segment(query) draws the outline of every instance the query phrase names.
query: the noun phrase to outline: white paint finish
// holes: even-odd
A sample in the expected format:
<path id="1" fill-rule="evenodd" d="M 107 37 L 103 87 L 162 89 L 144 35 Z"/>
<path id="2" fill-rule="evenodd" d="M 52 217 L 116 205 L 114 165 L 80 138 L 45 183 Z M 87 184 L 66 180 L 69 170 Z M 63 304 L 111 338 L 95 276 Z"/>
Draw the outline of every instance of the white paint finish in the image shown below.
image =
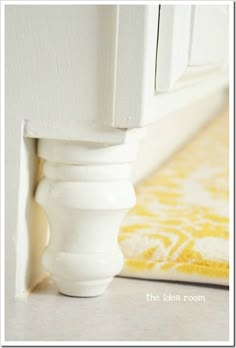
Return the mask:
<path id="1" fill-rule="evenodd" d="M 212 66 L 227 64 L 228 54 L 228 23 L 229 19 L 228 12 L 228 6 L 215 4 L 213 5 L 161 5 L 158 41 L 156 80 L 156 88 L 157 92 L 166 92 L 174 88 L 181 88 L 177 83 L 180 78 L 184 78 L 189 66 L 203 66 L 207 69 L 212 69 Z"/>
<path id="2" fill-rule="evenodd" d="M 30 122 L 26 124 L 31 133 L 32 137 L 48 136 L 49 132 L 48 125 L 54 130 L 49 134 L 60 137 L 67 125 L 71 124 L 71 132 L 64 132 L 66 137 L 73 137 L 76 133 L 74 126 L 80 120 L 105 120 L 110 117 L 112 102 L 113 87 L 114 37 L 116 10 L 115 6 L 107 6 L 7 5 L 5 9 L 5 34 L 6 48 L 5 52 L 6 94 L 5 108 L 6 132 L 6 264 L 7 271 L 6 294 L 10 297 L 23 295 L 44 275 L 42 271 L 40 253 L 46 242 L 46 228 L 42 210 L 33 200 L 38 160 L 34 148 L 36 141 L 23 138 L 22 126 L 25 119 Z M 113 136 L 114 142 L 125 141 L 124 133 L 114 131 Z M 90 131 L 90 139 L 92 133 L 99 134 L 96 138 L 103 139 L 104 132 L 97 132 L 97 125 Z M 83 130 L 84 139 L 89 132 L 84 131 L 85 126 Z"/>
<path id="3" fill-rule="evenodd" d="M 6 9 L 6 103 L 8 118 L 14 119 L 39 120 L 53 120 L 54 122 L 80 120 L 105 120 L 111 118 L 113 90 L 114 68 L 116 13 L 116 6 L 76 5 L 67 6 L 59 5 L 7 5 Z"/>
<path id="4" fill-rule="evenodd" d="M 46 275 L 41 265 L 41 258 L 42 250 L 46 246 L 48 238 L 48 226 L 45 215 L 39 205 L 35 203 L 33 197 L 38 181 L 42 176 L 41 163 L 36 154 L 36 139 L 24 138 L 22 133 L 20 139 L 15 139 L 16 144 L 21 141 L 20 156 L 15 153 L 15 148 L 12 144 L 13 134 L 7 133 L 6 172 L 7 179 L 6 206 L 7 215 L 6 238 L 7 243 L 6 250 L 13 250 L 17 248 L 16 252 L 6 254 L 6 264 L 9 271 L 7 278 L 7 294 L 13 297 L 14 295 L 21 296 L 27 295 L 28 291 Z M 81 122 L 81 129 L 77 137 L 80 141 L 68 142 L 48 140 L 43 141 L 48 147 L 45 155 L 45 146 L 39 146 L 41 156 L 47 159 L 54 153 L 53 162 L 44 162 L 45 174 L 50 179 L 72 181 L 78 181 L 78 177 L 83 181 L 100 181 L 104 182 L 126 180 L 130 175 L 130 164 L 126 161 L 135 159 L 136 149 L 133 144 L 145 135 L 144 129 L 118 130 L 92 123 L 90 128 L 86 122 Z M 60 163 L 55 163 L 56 144 L 62 144 L 58 155 L 68 164 Z M 74 162 L 80 155 L 80 165 L 83 157 L 83 164 L 94 161 L 93 165 L 80 166 L 70 165 L 70 161 Z M 106 159 L 106 165 L 102 166 L 97 165 L 102 159 Z M 116 146 L 119 141 L 129 145 Z M 20 163 L 11 161 L 11 158 L 18 158 Z M 54 130 L 51 136 L 59 134 Z M 23 123 L 21 129 L 27 130 Z M 61 123 L 58 127 L 62 127 Z"/>
<path id="5" fill-rule="evenodd" d="M 116 164 L 107 166 L 97 166 L 96 164 L 88 166 L 84 165 L 85 166 L 78 166 L 66 164 L 62 164 L 54 162 L 50 162 L 46 161 L 43 166 L 43 171 L 46 177 L 50 179 L 54 179 L 71 181 L 77 181 L 78 177 L 83 181 L 94 181 L 94 173 L 96 170 L 96 181 L 104 181 L 123 180 L 130 176 L 130 165 L 127 163 Z"/>
<path id="6" fill-rule="evenodd" d="M 75 121 L 64 121 L 56 122 L 52 120 L 32 120 L 24 122 L 24 137 L 47 139 L 59 139 L 64 140 L 88 142 L 93 143 L 99 143 L 120 144 L 124 143 L 131 142 L 136 138 L 140 136 L 143 131 L 142 129 L 131 129 L 127 131 L 127 129 L 122 129 L 114 128 L 105 125 L 101 122 L 97 121 L 83 121 L 79 120 Z"/>
<path id="7" fill-rule="evenodd" d="M 79 120 L 101 122 L 120 128 L 136 128 L 151 123 L 164 114 L 169 112 L 170 104 L 177 104 L 180 99 L 179 108 L 184 104 L 184 100 L 192 102 L 198 92 L 193 88 L 190 94 L 194 96 L 189 99 L 179 92 L 173 99 L 163 98 L 162 94 L 156 96 L 155 88 L 156 53 L 158 18 L 158 5 L 92 6 L 83 5 L 61 6 L 57 5 L 45 6 L 6 6 L 6 106 L 9 122 L 26 120 L 30 135 L 40 137 L 51 136 L 47 130 L 48 124 L 54 134 L 58 131 L 57 137 L 75 139 Z M 172 25 L 173 41 L 161 35 L 159 39 L 167 48 L 167 43 L 172 42 L 170 53 L 174 54 L 181 41 L 182 45 L 175 57 L 171 70 L 168 66 L 162 71 L 172 75 L 167 78 L 173 84 L 185 66 L 188 29 L 188 20 L 181 22 L 181 16 L 189 18 L 189 6 L 163 5 L 164 8 L 175 9 L 171 18 L 179 25 Z M 209 79 L 217 79 L 216 88 L 227 80 L 221 79 L 222 75 L 219 70 Z M 199 86 L 200 94 L 208 93 L 203 81 Z M 167 56 L 158 49 L 158 55 Z M 58 127 L 58 122 L 62 122 L 62 128 Z"/>
<path id="8" fill-rule="evenodd" d="M 139 6 L 120 6 L 119 11 L 119 16 L 117 32 L 117 50 L 116 63 L 115 88 L 113 118 L 113 126 L 121 128 L 133 128 L 141 126 L 140 121 L 147 106 L 149 96 L 153 94 L 155 81 L 155 70 L 156 52 L 157 34 L 158 12 L 158 5 L 141 5 Z"/>
<path id="9" fill-rule="evenodd" d="M 33 139 L 23 139 L 21 146 L 21 153 L 20 157 L 21 161 L 20 169 L 19 188 L 18 217 L 16 227 L 18 232 L 16 236 L 16 257 L 15 266 L 14 289 L 17 296 L 27 295 L 30 290 L 43 279 L 46 275 L 42 267 L 41 257 L 41 253 L 47 242 L 48 233 L 47 235 L 48 224 L 46 217 L 42 209 L 39 207 L 34 198 L 35 190 L 42 175 L 41 167 L 42 163 L 36 155 L 36 141 Z M 8 257 L 12 258 L 12 253 L 10 253 Z M 8 265 L 13 262 L 9 260 L 7 264 Z M 20 199 L 24 196 L 24 200 Z"/>
<path id="10" fill-rule="evenodd" d="M 199 101 L 198 100 L 190 106 L 160 119 L 155 125 L 149 126 L 146 130 L 147 134 L 140 142 L 140 150 L 136 161 L 133 166 L 132 182 L 137 182 L 148 175 L 155 169 L 156 169 L 178 148 L 186 141 L 190 138 L 192 134 L 211 117 L 213 117 L 226 100 L 222 91 L 221 91 Z M 38 161 L 36 155 L 36 150 L 32 151 L 27 147 L 23 147 L 27 160 L 23 161 L 23 156 L 21 163 L 21 172 L 19 186 L 21 189 L 19 197 L 20 205 L 20 218 L 17 260 L 18 265 L 17 280 L 17 294 L 21 295 L 25 294 L 26 289 L 32 287 L 37 279 L 40 279 L 46 275 L 42 270 L 38 272 L 41 261 L 40 255 L 47 242 L 47 228 L 45 220 L 40 220 L 42 212 L 39 206 L 34 203 L 31 207 L 33 214 L 24 217 L 25 211 L 25 207 L 28 201 L 28 190 L 32 196 L 36 185 L 34 180 L 28 181 L 28 168 L 31 167 L 31 175 L 35 177 L 34 171 L 38 168 L 33 164 Z M 126 180 L 130 175 L 130 163 L 124 163 L 124 151 L 128 155 L 125 149 L 120 153 L 120 157 L 110 156 L 110 163 L 102 166 L 96 164 L 84 165 L 73 165 L 48 161 L 44 162 L 44 173 L 47 178 L 62 181 L 77 182 L 79 177 L 83 182 L 94 182 L 96 172 L 96 182 L 107 182 L 117 180 Z M 9 198 L 14 196 L 17 189 L 14 185 L 17 178 L 16 173 L 7 166 L 7 170 L 9 181 L 7 187 L 7 211 L 9 215 L 7 219 L 8 223 L 7 228 L 8 233 L 6 236 L 9 241 L 10 248 L 13 249 L 12 238 L 16 232 L 15 221 L 11 218 L 18 215 L 14 208 L 14 202 Z M 12 279 L 12 286 L 14 289 L 14 270 L 10 267 L 14 267 L 13 258 L 15 254 L 10 253 L 6 256 L 9 260 L 6 265 L 10 271 L 8 277 L 8 285 Z M 36 141 L 32 139 L 25 139 L 28 144 Z M 90 152 L 92 147 L 96 149 L 96 145 L 90 143 Z M 44 155 L 41 151 L 41 156 L 47 158 L 50 152 Z M 53 144 L 52 139 L 49 146 L 51 151 Z M 7 158 L 9 158 L 9 148 L 8 146 Z M 37 239 L 35 239 L 35 231 L 37 231 Z M 67 150 L 65 158 L 67 157 L 69 152 Z M 122 163 L 113 164 L 114 161 Z M 93 156 L 93 160 L 96 160 L 96 156 Z M 30 222 L 31 228 L 27 228 Z M 136 141 L 139 140 L 136 134 Z M 88 158 L 88 151 L 85 157 Z M 143 135 L 139 133 L 139 138 Z M 131 141 L 135 141 L 134 136 Z M 31 255 L 29 260 L 27 255 Z M 77 156 L 79 152 L 77 147 Z M 36 244 L 33 242 L 37 240 Z"/>
<path id="11" fill-rule="evenodd" d="M 135 102 L 142 99 L 143 77 L 143 66 L 145 59 L 145 54 L 146 54 L 143 43 L 144 41 L 145 33 L 146 7 L 142 5 L 140 6 L 134 6 L 130 5 L 125 7 L 121 6 L 119 7 L 116 38 L 117 42 L 116 53 L 115 79 L 114 110 L 114 119 L 122 117 L 122 119 L 127 121 L 138 116 L 140 104 Z M 132 87 L 126 83 L 127 79 L 135 82 Z M 143 45 L 141 50 L 139 45 Z"/>
<path id="12" fill-rule="evenodd" d="M 113 121 L 115 127 L 125 128 L 142 127 L 155 122 L 160 118 L 172 112 L 188 105 L 228 85 L 227 69 L 224 69 L 224 64 L 217 66 L 213 64 L 204 69 L 194 68 L 189 65 L 185 57 L 189 57 L 190 43 L 186 41 L 191 40 L 193 12 L 191 8 L 191 15 L 190 14 L 189 6 L 180 5 L 176 6 L 172 5 L 162 5 L 168 13 L 172 13 L 172 15 L 167 15 L 170 27 L 166 26 L 166 30 L 161 34 L 171 34 L 167 37 L 163 38 L 158 37 L 165 51 L 158 49 L 157 62 L 160 55 L 169 58 L 165 60 L 161 58 L 162 66 L 157 66 L 159 73 L 161 70 L 162 88 L 162 93 L 156 93 L 155 84 L 159 85 L 158 80 L 158 73 L 156 76 L 157 82 L 155 82 L 156 48 L 158 20 L 158 6 L 146 6 L 136 11 L 134 17 L 119 11 L 119 22 L 123 23 L 123 30 L 118 30 L 117 43 L 116 81 L 115 92 L 115 103 Z M 184 23 L 179 27 L 178 31 L 174 30 L 175 24 L 171 24 L 171 19 L 180 22 L 182 17 Z M 132 29 L 130 33 L 128 30 L 131 18 L 132 19 Z M 163 93 L 163 87 L 169 89 L 167 93 Z M 174 55 L 170 59 L 168 56 L 168 51 Z M 125 52 L 129 53 L 129 59 L 127 59 Z M 188 26 L 190 27 L 188 32 L 186 32 Z M 172 44 L 170 48 L 169 44 L 170 40 Z"/>
<path id="13" fill-rule="evenodd" d="M 140 146 L 137 159 L 134 164 L 132 176 L 133 182 L 137 183 L 149 175 L 155 170 L 156 170 L 180 148 L 189 140 L 194 136 L 196 132 L 221 110 L 223 106 L 228 104 L 228 94 L 224 91 L 220 90 L 208 96 L 196 101 L 190 105 L 186 106 L 175 112 L 171 112 L 154 124 L 150 125 L 146 127 L 146 135 L 140 142 Z"/>
<path id="14" fill-rule="evenodd" d="M 35 189 L 41 176 L 41 164 L 36 154 L 36 140 L 23 138 L 19 139 L 15 138 L 15 142 L 20 145 L 20 155 L 15 154 L 15 148 L 12 144 L 12 134 L 6 133 L 6 194 L 5 198 L 6 220 L 6 231 L 5 235 L 6 245 L 5 263 L 6 271 L 6 296 L 10 297 L 27 295 L 28 291 L 34 287 L 46 275 L 42 269 L 41 260 L 41 252 L 47 241 L 47 221 L 42 209 L 36 203 L 34 197 Z"/>
<path id="15" fill-rule="evenodd" d="M 195 5 L 193 11 L 193 29 L 192 40 L 190 50 L 189 65 L 196 66 L 201 65 L 220 64 L 227 63 L 229 46 L 228 48 L 229 30 L 229 9 L 227 5 L 215 5 Z"/>
<path id="16" fill-rule="evenodd" d="M 12 5 L 6 7 L 6 138 L 7 218 L 6 251 L 8 273 L 7 294 L 13 295 L 15 285 L 13 281 L 26 272 L 24 267 L 18 267 L 19 274 L 15 279 L 15 253 L 10 253 L 16 249 L 16 240 L 25 240 L 24 249 L 33 250 L 34 238 L 29 242 L 27 238 L 36 228 L 37 216 L 41 214 L 35 205 L 31 215 L 25 216 L 25 208 L 27 204 L 27 192 L 34 192 L 34 180 L 25 179 L 30 177 L 29 169 L 33 174 L 32 165 L 37 162 L 36 155 L 26 145 L 24 156 L 21 152 L 23 144 L 22 123 L 26 119 L 25 136 L 73 140 L 115 144 L 130 142 L 136 137 L 136 131 L 114 130 L 103 127 L 103 121 L 111 125 L 111 118 L 115 127 L 129 128 L 137 127 L 157 121 L 169 112 L 185 106 L 211 93 L 227 83 L 224 73 L 204 75 L 204 80 L 193 86 L 167 95 L 156 96 L 154 91 L 157 23 L 158 13 L 158 6 L 122 6 L 118 12 L 116 6 L 16 6 Z M 24 291 L 24 284 L 34 284 L 34 279 L 40 279 L 41 273 L 32 269 L 33 278 L 28 283 L 21 278 L 18 289 L 20 296 Z M 25 257 L 21 244 L 17 246 L 19 252 L 17 258 Z M 43 245 L 45 236 L 44 231 L 38 244 Z M 20 229 L 17 229 L 17 219 L 24 219 L 19 223 Z M 37 247 L 35 253 L 41 253 Z M 41 266 L 36 261 L 36 268 Z M 128 29 L 132 22 L 132 30 Z"/>
<path id="17" fill-rule="evenodd" d="M 35 184 L 38 159 L 32 148 L 35 140 L 23 140 L 22 125 L 25 124 L 24 135 L 32 137 L 72 138 L 102 142 L 108 140 L 112 143 L 128 142 L 134 138 L 136 131 L 129 133 L 118 130 L 105 129 L 101 130 L 101 122 L 111 118 L 114 72 L 114 60 L 115 48 L 114 31 L 116 27 L 116 6 L 58 6 L 6 5 L 6 12 L 6 173 L 6 263 L 7 271 L 6 294 L 11 297 L 24 295 L 44 274 L 41 267 L 40 254 L 46 242 L 46 227 L 42 211 L 32 200 Z"/>
<path id="18" fill-rule="evenodd" d="M 137 153 L 137 143 L 122 144 L 109 146 L 109 144 L 99 143 L 94 144 L 86 143 L 81 143 L 81 141 L 76 141 L 72 142 L 67 141 L 46 139 L 42 139 L 39 141 L 38 152 L 39 157 L 49 160 L 49 161 L 72 164 L 79 164 L 86 165 L 91 163 L 96 164 L 105 164 L 103 165 L 126 163 L 130 162 L 135 161 Z"/>
<path id="19" fill-rule="evenodd" d="M 146 345 L 141 341 L 146 341 L 158 345 L 152 341 L 171 341 L 183 342 L 190 341 L 222 341 L 224 345 L 229 338 L 229 293 L 227 289 L 214 286 L 203 286 L 170 282 L 119 278 L 115 278 L 104 295 L 90 299 L 76 298 L 58 295 L 55 285 L 48 281 L 40 284 L 26 301 L 10 301 L 7 305 L 6 330 L 7 345 L 12 341 L 13 345 L 18 341 L 26 340 L 31 347 L 34 343 L 28 341 L 40 341 L 48 346 L 58 340 L 57 346 L 65 344 L 65 341 L 78 341 L 77 345 L 85 345 L 80 341 L 91 341 L 90 345 L 95 345 L 94 341 L 105 341 L 108 346 L 112 345 L 111 341 L 136 341 L 135 347 L 141 344 Z M 162 297 L 166 294 L 185 296 L 205 296 L 206 302 L 178 302 L 150 301 L 146 300 L 147 293 Z"/>
<path id="20" fill-rule="evenodd" d="M 192 32 L 191 31 L 191 27 L 192 5 L 160 5 L 160 14 L 158 36 L 156 79 L 156 92 L 167 91 L 172 88 L 174 84 L 182 75 L 185 71 L 188 64 L 189 54 L 189 44 Z"/>
<path id="21" fill-rule="evenodd" d="M 60 292 L 71 296 L 88 297 L 100 295 L 104 292 L 114 276 L 121 271 L 123 264 L 123 257 L 118 245 L 117 236 L 121 222 L 128 210 L 135 205 L 135 193 L 129 177 L 130 171 L 126 167 L 135 160 L 138 142 L 116 145 L 83 143 L 57 140 L 39 139 L 38 155 L 46 161 L 44 168 L 46 168 L 45 176 L 37 188 L 36 197 L 37 202 L 44 207 L 48 217 L 50 232 L 49 243 L 43 254 L 43 265 L 51 274 L 57 285 Z M 49 171 L 50 177 L 46 177 Z"/>
<path id="22" fill-rule="evenodd" d="M 184 87 L 170 90 L 168 93 L 161 93 L 157 95 L 149 95 L 149 97 L 146 105 L 145 112 L 142 116 L 142 118 L 136 121 L 141 127 L 153 124 L 163 117 L 166 117 L 168 113 L 173 112 L 180 110 L 185 107 L 189 106 L 193 103 L 200 102 L 202 98 L 210 96 L 213 93 L 223 89 L 228 86 L 228 78 L 227 74 L 224 70 L 211 73 L 208 71 L 203 74 L 199 75 L 195 76 L 194 83 L 191 83 L 187 73 L 184 79 L 178 82 Z M 189 72 L 190 76 L 192 75 L 191 69 Z"/>

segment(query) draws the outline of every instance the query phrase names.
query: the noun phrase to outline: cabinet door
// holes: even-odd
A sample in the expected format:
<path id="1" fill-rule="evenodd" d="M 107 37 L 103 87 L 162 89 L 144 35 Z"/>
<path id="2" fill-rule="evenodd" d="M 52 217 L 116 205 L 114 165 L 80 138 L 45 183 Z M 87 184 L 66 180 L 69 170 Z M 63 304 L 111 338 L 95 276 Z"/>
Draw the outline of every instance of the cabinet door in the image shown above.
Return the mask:
<path id="1" fill-rule="evenodd" d="M 228 24 L 229 18 L 233 19 L 233 4 L 189 5 L 186 1 L 186 5 L 158 5 L 132 6 L 119 6 L 118 17 L 118 24 L 116 30 L 116 53 L 112 121 L 112 126 L 122 128 L 130 128 L 141 127 L 155 122 L 168 113 L 184 107 L 203 98 L 217 90 L 225 88 L 228 84 L 228 75 L 227 68 L 229 44 L 228 39 L 229 29 Z"/>
<path id="2" fill-rule="evenodd" d="M 210 5 L 196 5 L 192 7 L 192 35 L 190 43 L 189 58 L 189 65 L 194 66 L 214 64 L 223 64 L 228 58 L 228 21 L 228 5 L 216 5 L 213 7 Z"/>
<path id="3" fill-rule="evenodd" d="M 174 84 L 184 73 L 188 64 L 189 58 L 189 45 L 191 34 L 191 25 L 192 5 L 168 5 L 170 6 L 160 5 L 159 26 L 157 44 L 157 58 L 156 81 L 156 87 L 157 91 L 165 91 L 171 88 Z"/>
<path id="4" fill-rule="evenodd" d="M 228 6 L 224 5 L 161 5 L 160 10 L 157 55 L 156 84 L 156 88 L 157 92 L 165 92 L 177 87 L 177 83 L 191 69 L 193 74 L 196 66 L 195 72 L 199 72 L 222 66 L 227 59 L 228 35 Z"/>

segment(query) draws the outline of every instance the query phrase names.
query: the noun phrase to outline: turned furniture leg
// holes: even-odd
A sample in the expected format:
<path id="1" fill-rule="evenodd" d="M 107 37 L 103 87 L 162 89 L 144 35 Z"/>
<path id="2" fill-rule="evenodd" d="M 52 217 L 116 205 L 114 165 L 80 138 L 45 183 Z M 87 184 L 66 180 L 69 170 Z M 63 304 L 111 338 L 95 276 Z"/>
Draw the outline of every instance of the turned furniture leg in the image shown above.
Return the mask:
<path id="1" fill-rule="evenodd" d="M 86 143 L 75 141 L 40 139 L 38 145 L 38 156 L 44 159 L 44 177 L 37 188 L 36 199 L 43 207 L 47 213 L 50 230 L 50 238 L 49 243 L 43 255 L 43 264 L 45 268 L 51 275 L 55 281 L 60 292 L 66 295 L 87 297 L 99 295 L 103 293 L 115 275 L 121 271 L 123 264 L 123 256 L 118 246 L 117 237 L 120 225 L 128 209 L 135 205 L 135 193 L 130 180 L 130 166 L 136 157 L 138 142 L 116 145 L 107 145 L 95 143 Z"/>

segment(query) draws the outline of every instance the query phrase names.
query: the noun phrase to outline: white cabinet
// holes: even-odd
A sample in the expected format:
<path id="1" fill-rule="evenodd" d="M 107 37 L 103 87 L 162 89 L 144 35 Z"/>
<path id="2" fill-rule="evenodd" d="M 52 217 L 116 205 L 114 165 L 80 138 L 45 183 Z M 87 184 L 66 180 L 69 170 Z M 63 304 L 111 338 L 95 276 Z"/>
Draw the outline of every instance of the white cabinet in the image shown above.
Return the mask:
<path id="1" fill-rule="evenodd" d="M 225 5 L 166 5 L 154 5 L 79 5 L 13 5 L 5 5 L 6 77 L 6 151 L 7 161 L 6 172 L 7 222 L 8 230 L 6 236 L 7 249 L 6 260 L 8 271 L 8 293 L 20 295 L 41 280 L 44 275 L 41 260 L 42 249 L 47 243 L 47 225 L 45 217 L 33 198 L 38 181 L 42 174 L 40 157 L 44 160 L 43 173 L 45 177 L 39 187 L 37 197 L 48 212 L 52 233 L 44 262 L 61 285 L 62 292 L 86 296 L 100 294 L 122 266 L 122 258 L 116 242 L 119 223 L 125 211 L 135 203 L 130 174 L 130 164 L 135 160 L 139 140 L 143 135 L 143 126 L 160 127 L 159 119 L 227 86 L 228 78 L 225 68 L 228 51 L 228 11 Z M 171 143 L 169 128 L 173 124 L 169 121 L 165 135 L 167 142 Z M 97 242 L 96 228 L 104 236 Z M 76 265 L 81 265 L 76 272 Z"/>
<path id="2" fill-rule="evenodd" d="M 229 20 L 228 5 L 214 5 L 214 7 L 210 5 L 192 5 L 192 34 L 189 52 L 189 66 L 210 65 L 221 65 L 225 63 L 227 64 L 228 52 L 229 26 Z"/>
<path id="3" fill-rule="evenodd" d="M 157 53 L 156 84 L 156 92 L 165 92 L 177 87 L 178 81 L 185 78 L 186 74 L 192 73 L 192 83 L 203 72 L 209 70 L 222 68 L 227 61 L 228 55 L 228 6 L 218 5 L 161 5 L 160 8 L 158 36 Z"/>
<path id="4" fill-rule="evenodd" d="M 227 5 L 157 5 L 114 5 L 30 6 L 6 6 L 6 53 L 7 57 L 6 72 L 6 94 L 9 117 L 27 120 L 25 132 L 38 137 L 48 136 L 48 131 L 55 129 L 66 137 L 72 138 L 77 132 L 81 132 L 78 121 L 86 122 L 91 121 L 101 122 L 116 128 L 137 128 L 154 122 L 164 115 L 194 100 L 227 83 L 227 74 L 222 68 L 227 60 L 228 50 L 228 24 L 229 18 Z M 193 85 L 191 90 L 183 91 L 183 87 Z M 61 121 L 56 126 L 55 121 Z"/>
<path id="5" fill-rule="evenodd" d="M 174 83 L 182 76 L 185 71 L 188 64 L 189 56 L 189 43 L 191 39 L 191 27 L 192 5 L 162 5 L 158 8 L 160 12 L 159 17 L 158 29 L 157 46 L 156 77 L 156 92 L 166 91 L 173 87 Z"/>
<path id="6" fill-rule="evenodd" d="M 119 21 L 123 25 L 117 29 L 117 52 L 113 118 L 113 126 L 124 128 L 141 127 L 155 122 L 166 114 L 189 104 L 228 84 L 227 68 L 228 52 L 229 11 L 227 5 L 178 5 L 138 6 L 135 11 L 132 6 L 124 7 L 120 6 Z M 132 22 L 132 30 L 129 29 Z"/>

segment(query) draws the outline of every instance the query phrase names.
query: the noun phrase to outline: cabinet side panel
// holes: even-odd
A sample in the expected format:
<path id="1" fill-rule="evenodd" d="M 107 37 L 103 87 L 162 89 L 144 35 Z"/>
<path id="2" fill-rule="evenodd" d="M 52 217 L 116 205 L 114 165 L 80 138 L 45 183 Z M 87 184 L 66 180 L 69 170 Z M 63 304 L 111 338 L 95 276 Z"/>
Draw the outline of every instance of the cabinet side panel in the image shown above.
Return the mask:
<path id="1" fill-rule="evenodd" d="M 51 120 L 55 122 L 64 120 L 68 122 L 76 120 L 102 120 L 111 118 L 114 74 L 115 34 L 116 6 L 78 5 L 25 5 L 17 6 L 11 5 L 5 7 L 6 17 L 6 52 L 6 103 L 7 117 L 13 121 L 17 119 L 38 120 Z"/>

